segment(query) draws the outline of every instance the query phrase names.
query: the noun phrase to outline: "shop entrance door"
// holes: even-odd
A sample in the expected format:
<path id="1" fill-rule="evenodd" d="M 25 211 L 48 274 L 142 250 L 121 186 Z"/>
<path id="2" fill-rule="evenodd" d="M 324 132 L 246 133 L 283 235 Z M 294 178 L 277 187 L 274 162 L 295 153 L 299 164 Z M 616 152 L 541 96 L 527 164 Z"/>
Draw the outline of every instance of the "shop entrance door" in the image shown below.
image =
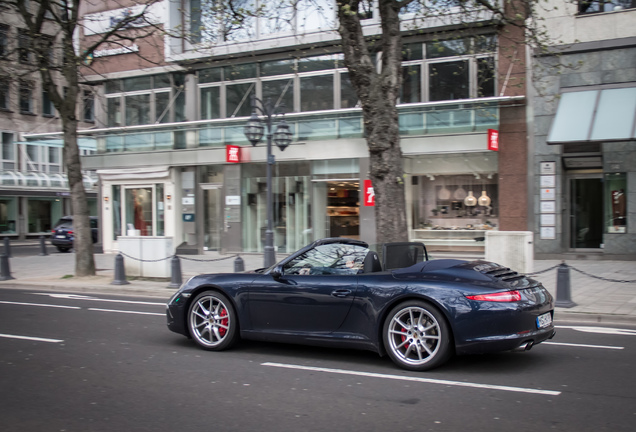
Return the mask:
<path id="1" fill-rule="evenodd" d="M 327 214 L 329 222 L 328 226 L 329 232 L 329 237 L 343 237 L 359 239 L 359 208 L 360 202 L 359 195 L 359 180 L 354 181 L 331 181 L 327 182 Z"/>
<path id="2" fill-rule="evenodd" d="M 603 241 L 603 185 L 601 176 L 596 177 L 577 177 L 569 179 L 570 193 L 570 248 L 575 249 L 589 249 L 600 248 Z"/>
<path id="3" fill-rule="evenodd" d="M 221 186 L 213 185 L 202 185 L 204 196 L 205 215 L 204 230 L 204 250 L 221 250 L 221 235 L 223 228 L 221 197 Z"/>

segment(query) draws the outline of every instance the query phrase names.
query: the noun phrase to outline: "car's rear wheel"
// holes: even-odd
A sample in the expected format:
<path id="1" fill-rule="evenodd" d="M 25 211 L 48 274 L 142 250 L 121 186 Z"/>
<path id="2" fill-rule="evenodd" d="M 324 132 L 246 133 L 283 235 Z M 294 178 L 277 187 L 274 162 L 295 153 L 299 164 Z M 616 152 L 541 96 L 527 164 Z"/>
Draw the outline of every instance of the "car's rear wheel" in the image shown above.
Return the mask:
<path id="1" fill-rule="evenodd" d="M 383 327 L 383 339 L 386 350 L 393 361 L 399 366 L 407 370 L 422 371 L 431 369 L 439 366 L 449 359 L 452 353 L 450 328 L 441 312 L 436 308 L 426 302 L 414 300 L 402 303 L 393 308 L 388 315 Z"/>
<path id="2" fill-rule="evenodd" d="M 65 247 L 57 246 L 58 251 L 63 253 L 65 252 L 67 252 L 71 249 L 67 247 Z"/>
<path id="3" fill-rule="evenodd" d="M 188 317 L 188 326 L 190 334 L 199 346 L 207 350 L 221 351 L 229 348 L 237 339 L 237 332 L 238 322 L 234 308 L 225 295 L 212 291 L 207 291 L 198 295 L 192 302 L 189 308 Z"/>

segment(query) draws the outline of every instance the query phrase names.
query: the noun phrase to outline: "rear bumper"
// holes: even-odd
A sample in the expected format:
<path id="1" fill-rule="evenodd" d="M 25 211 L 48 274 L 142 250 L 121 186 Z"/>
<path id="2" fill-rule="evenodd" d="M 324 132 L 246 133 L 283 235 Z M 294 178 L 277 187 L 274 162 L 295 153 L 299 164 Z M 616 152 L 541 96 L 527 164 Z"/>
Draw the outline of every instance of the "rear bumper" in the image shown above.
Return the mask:
<path id="1" fill-rule="evenodd" d="M 468 340 L 464 343 L 456 346 L 456 354 L 479 354 L 495 352 L 516 350 L 523 346 L 523 350 L 528 350 L 533 346 L 552 338 L 556 333 L 553 324 L 551 326 L 531 332 L 527 332 L 496 336 L 492 336 Z"/>

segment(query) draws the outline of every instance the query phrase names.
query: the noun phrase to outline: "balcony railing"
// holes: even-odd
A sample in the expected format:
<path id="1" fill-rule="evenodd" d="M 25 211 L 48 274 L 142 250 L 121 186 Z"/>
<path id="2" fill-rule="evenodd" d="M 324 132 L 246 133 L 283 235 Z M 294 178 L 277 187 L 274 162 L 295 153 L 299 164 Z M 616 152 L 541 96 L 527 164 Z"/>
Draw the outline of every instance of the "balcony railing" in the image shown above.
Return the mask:
<path id="1" fill-rule="evenodd" d="M 221 147 L 227 144 L 242 145 L 248 143 L 242 131 L 248 117 L 226 119 L 204 120 L 178 123 L 143 125 L 85 130 L 78 132 L 84 139 L 91 137 L 97 140 L 97 153 L 128 152 L 144 152 L 166 150 L 175 150 L 196 147 Z M 498 127 L 500 103 L 520 100 L 524 97 L 493 97 L 486 98 L 398 105 L 400 134 L 404 137 L 466 133 L 485 132 L 489 129 Z M 285 118 L 293 135 L 293 142 L 300 142 L 354 138 L 364 138 L 363 120 L 361 108 L 285 114 Z M 30 140 L 37 139 L 41 134 L 35 134 L 24 137 Z"/>

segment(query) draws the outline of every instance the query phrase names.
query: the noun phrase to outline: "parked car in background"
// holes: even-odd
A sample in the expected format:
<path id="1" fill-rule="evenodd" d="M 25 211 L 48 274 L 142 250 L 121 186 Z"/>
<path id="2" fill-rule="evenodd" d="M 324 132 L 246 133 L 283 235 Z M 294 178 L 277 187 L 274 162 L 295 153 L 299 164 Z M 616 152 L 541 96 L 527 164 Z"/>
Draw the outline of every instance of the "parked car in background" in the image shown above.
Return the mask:
<path id="1" fill-rule="evenodd" d="M 74 235 L 73 226 L 73 216 L 64 216 L 56 223 L 50 238 L 51 244 L 57 248 L 61 252 L 66 252 L 73 248 Z M 91 234 L 93 243 L 98 242 L 98 218 L 94 216 L 90 216 L 90 220 Z"/>

